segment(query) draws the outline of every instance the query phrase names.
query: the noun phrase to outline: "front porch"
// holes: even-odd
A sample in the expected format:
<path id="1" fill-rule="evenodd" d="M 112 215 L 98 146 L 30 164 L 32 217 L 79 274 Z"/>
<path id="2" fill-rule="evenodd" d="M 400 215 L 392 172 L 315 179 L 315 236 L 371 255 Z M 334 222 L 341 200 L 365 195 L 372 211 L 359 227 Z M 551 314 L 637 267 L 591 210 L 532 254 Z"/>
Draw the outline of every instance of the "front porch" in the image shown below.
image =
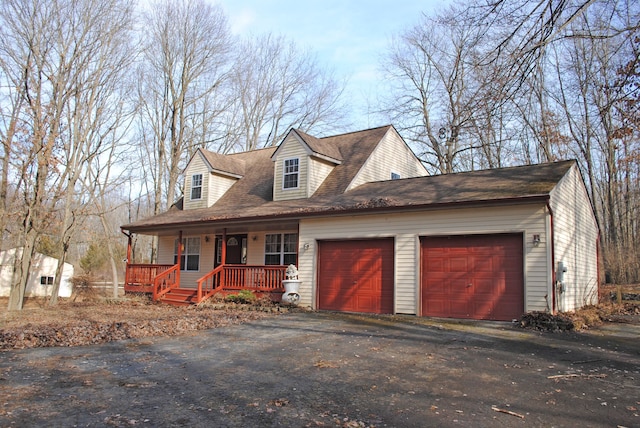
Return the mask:
<path id="1" fill-rule="evenodd" d="M 154 301 L 160 301 L 177 305 L 199 304 L 216 294 L 223 295 L 249 290 L 259 297 L 264 295 L 278 302 L 285 290 L 281 282 L 286 279 L 286 269 L 289 264 L 297 265 L 298 245 L 297 223 L 278 222 L 274 224 L 264 224 L 249 226 L 215 228 L 209 225 L 202 226 L 198 225 L 184 230 L 171 229 L 157 233 L 157 262 L 141 264 L 135 261 L 132 233 L 124 233 L 128 238 L 124 293 L 145 293 L 151 295 Z"/>
<path id="2" fill-rule="evenodd" d="M 198 304 L 217 294 L 225 295 L 243 290 L 248 290 L 259 296 L 266 296 L 275 299 L 286 290 L 282 287 L 282 282 L 285 278 L 286 266 L 278 265 L 271 266 L 251 265 L 221 265 L 199 278 L 194 284 L 181 282 L 179 265 L 153 264 L 127 264 L 125 279 L 125 293 L 129 292 L 146 293 L 151 295 L 153 300 L 178 305 Z"/>

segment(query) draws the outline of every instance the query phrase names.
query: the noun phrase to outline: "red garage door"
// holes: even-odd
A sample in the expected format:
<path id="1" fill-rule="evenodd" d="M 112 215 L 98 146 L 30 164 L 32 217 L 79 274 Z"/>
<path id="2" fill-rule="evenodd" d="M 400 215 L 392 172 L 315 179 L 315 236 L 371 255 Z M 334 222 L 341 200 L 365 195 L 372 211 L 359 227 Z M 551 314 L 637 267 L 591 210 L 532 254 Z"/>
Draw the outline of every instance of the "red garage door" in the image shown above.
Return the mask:
<path id="1" fill-rule="evenodd" d="M 318 291 L 318 308 L 324 310 L 378 313 L 393 313 L 394 275 L 394 241 L 390 239 L 372 240 L 324 241 L 319 242 Z"/>
<path id="2" fill-rule="evenodd" d="M 523 255 L 523 241 L 522 234 L 496 234 L 492 235 L 474 235 L 439 237 L 421 237 L 421 300 L 423 316 L 496 320 L 512 320 L 520 317 L 524 310 Z"/>

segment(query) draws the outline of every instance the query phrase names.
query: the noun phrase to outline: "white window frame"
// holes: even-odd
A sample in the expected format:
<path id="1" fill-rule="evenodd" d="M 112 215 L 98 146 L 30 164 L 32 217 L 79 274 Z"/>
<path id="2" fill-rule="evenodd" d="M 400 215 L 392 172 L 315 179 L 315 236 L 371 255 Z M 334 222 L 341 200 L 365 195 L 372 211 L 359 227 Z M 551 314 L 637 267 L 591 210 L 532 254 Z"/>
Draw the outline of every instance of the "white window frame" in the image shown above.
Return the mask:
<path id="1" fill-rule="evenodd" d="M 288 158 L 283 160 L 283 171 L 282 190 L 290 190 L 299 189 L 300 185 L 300 158 L 296 157 L 291 157 L 293 158 Z M 287 187 L 287 177 L 295 175 L 296 181 L 296 186 Z M 287 163 L 295 160 L 295 172 L 292 165 L 288 167 Z"/>
<path id="2" fill-rule="evenodd" d="M 199 237 L 183 237 L 182 240 L 183 249 L 181 254 L 180 267 L 180 271 L 198 272 L 200 266 L 201 244 L 201 238 Z M 178 240 L 176 238 L 174 246 L 174 264 L 178 263 L 177 256 L 178 244 Z M 189 269 L 190 262 L 192 262 L 197 259 L 197 267 Z"/>
<path id="3" fill-rule="evenodd" d="M 396 180 L 401 179 L 401 175 L 398 173 L 392 171 L 391 174 L 391 180 Z"/>
<path id="4" fill-rule="evenodd" d="M 264 259 L 265 265 L 282 265 L 295 264 L 298 254 L 298 242 L 299 238 L 298 233 L 289 232 L 287 233 L 274 233 L 265 235 L 265 246 Z M 279 263 L 277 264 L 273 264 L 267 263 L 267 256 L 275 256 L 278 255 Z M 278 238 L 276 243 L 269 241 L 271 236 Z M 274 244 L 279 248 L 268 248 L 268 246 Z M 290 260 L 285 263 L 285 257 Z"/>
<path id="5" fill-rule="evenodd" d="M 191 177 L 191 185 L 190 200 L 202 200 L 203 174 L 199 173 L 200 174 L 193 174 Z M 194 192 L 195 188 L 199 190 L 199 195 L 198 197 L 194 197 Z M 199 184 L 195 185 L 197 178 L 199 182 Z"/>

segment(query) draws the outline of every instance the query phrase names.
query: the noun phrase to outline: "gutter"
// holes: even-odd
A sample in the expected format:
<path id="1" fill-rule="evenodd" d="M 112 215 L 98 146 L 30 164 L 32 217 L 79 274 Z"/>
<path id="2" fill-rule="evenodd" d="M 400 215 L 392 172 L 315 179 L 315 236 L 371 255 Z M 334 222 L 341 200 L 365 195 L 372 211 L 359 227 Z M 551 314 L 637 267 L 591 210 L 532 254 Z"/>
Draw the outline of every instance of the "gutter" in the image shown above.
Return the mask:
<path id="1" fill-rule="evenodd" d="M 324 208 L 318 209 L 306 209 L 302 208 L 298 211 L 261 215 L 239 218 L 228 217 L 210 218 L 203 217 L 198 219 L 179 222 L 174 222 L 140 226 L 130 225 L 133 227 L 121 226 L 121 229 L 141 233 L 172 229 L 177 227 L 198 226 L 204 224 L 212 224 L 216 223 L 227 224 L 241 224 L 269 220 L 293 220 L 303 218 L 318 218 L 334 216 L 341 216 L 359 214 L 373 214 L 389 212 L 407 212 L 425 210 L 439 210 L 451 208 L 502 205 L 513 205 L 525 203 L 546 202 L 548 207 L 549 194 L 539 194 L 529 196 L 498 199 L 436 203 L 409 205 L 390 205 L 374 207 L 356 207 L 352 205 L 343 209 L 339 208 L 331 209 Z"/>

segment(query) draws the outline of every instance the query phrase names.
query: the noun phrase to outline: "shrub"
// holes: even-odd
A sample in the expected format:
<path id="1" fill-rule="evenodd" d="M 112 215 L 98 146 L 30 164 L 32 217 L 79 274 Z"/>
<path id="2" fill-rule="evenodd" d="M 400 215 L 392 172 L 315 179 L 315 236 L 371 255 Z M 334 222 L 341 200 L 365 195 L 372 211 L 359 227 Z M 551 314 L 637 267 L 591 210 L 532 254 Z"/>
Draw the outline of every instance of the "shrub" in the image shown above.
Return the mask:
<path id="1" fill-rule="evenodd" d="M 251 303 L 255 301 L 256 297 L 252 291 L 248 290 L 242 290 L 236 294 L 230 294 L 225 297 L 225 300 L 229 302 L 240 303 L 246 304 L 247 303 Z"/>

